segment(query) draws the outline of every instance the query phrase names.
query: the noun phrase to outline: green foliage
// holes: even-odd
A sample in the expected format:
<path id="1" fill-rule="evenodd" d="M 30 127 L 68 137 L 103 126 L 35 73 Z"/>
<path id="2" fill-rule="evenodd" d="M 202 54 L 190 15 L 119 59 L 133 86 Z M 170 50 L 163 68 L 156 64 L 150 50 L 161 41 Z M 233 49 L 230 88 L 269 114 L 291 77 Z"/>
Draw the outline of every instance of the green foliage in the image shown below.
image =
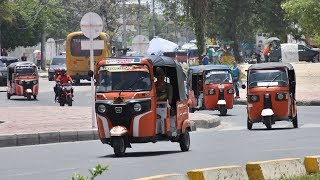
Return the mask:
<path id="1" fill-rule="evenodd" d="M 94 180 L 94 178 L 95 178 L 99 175 L 100 175 L 106 171 L 107 169 L 108 171 L 108 166 L 101 166 L 99 163 L 95 168 L 91 169 L 89 169 L 90 175 L 91 176 L 87 177 L 83 176 L 78 173 L 75 173 L 72 178 L 72 180 Z"/>
<path id="2" fill-rule="evenodd" d="M 296 30 L 295 32 L 300 34 L 304 33 L 308 36 L 310 36 L 316 39 L 317 43 L 320 44 L 320 25 L 319 27 L 320 21 L 320 8 L 319 10 L 320 5 L 320 1 L 318 0 L 287 0 L 286 2 L 282 4 L 282 8 L 285 10 L 287 19 L 294 24 L 292 28 Z M 299 29 L 301 29 L 300 33 Z"/>
<path id="3" fill-rule="evenodd" d="M 314 174 L 313 174 L 301 176 L 287 178 L 283 178 L 280 180 L 319 180 L 320 178 L 320 174 L 318 173 Z"/>

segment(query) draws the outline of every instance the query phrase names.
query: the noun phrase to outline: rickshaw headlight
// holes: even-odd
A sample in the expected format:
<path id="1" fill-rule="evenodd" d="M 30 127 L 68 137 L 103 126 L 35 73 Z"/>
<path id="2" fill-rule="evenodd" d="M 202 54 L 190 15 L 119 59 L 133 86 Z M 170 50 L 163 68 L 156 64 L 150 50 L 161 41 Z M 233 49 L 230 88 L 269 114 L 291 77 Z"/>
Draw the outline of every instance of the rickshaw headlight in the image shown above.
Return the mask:
<path id="1" fill-rule="evenodd" d="M 34 79 L 33 84 L 37 84 L 38 82 L 39 81 L 35 80 Z"/>
<path id="2" fill-rule="evenodd" d="M 23 81 L 20 81 L 20 80 L 16 82 L 20 85 L 24 84 L 23 83 Z"/>
<path id="3" fill-rule="evenodd" d="M 98 109 L 98 112 L 103 113 L 107 112 L 106 111 L 106 106 L 102 104 L 100 104 L 97 109 Z"/>
<path id="4" fill-rule="evenodd" d="M 135 103 L 133 107 L 136 112 L 137 112 L 141 111 L 142 107 L 140 103 L 136 103 L 136 105 Z"/>
<path id="5" fill-rule="evenodd" d="M 276 98 L 276 100 L 285 100 L 286 98 L 286 97 L 285 93 L 277 93 Z"/>
<path id="6" fill-rule="evenodd" d="M 228 94 L 234 94 L 234 89 L 230 89 L 226 92 L 228 92 Z"/>
<path id="7" fill-rule="evenodd" d="M 215 94 L 215 90 L 213 89 L 209 89 L 208 92 L 209 95 L 214 95 Z"/>
<path id="8" fill-rule="evenodd" d="M 250 95 L 249 98 L 250 96 L 250 101 L 255 102 L 259 101 L 259 96 L 257 95 Z"/>

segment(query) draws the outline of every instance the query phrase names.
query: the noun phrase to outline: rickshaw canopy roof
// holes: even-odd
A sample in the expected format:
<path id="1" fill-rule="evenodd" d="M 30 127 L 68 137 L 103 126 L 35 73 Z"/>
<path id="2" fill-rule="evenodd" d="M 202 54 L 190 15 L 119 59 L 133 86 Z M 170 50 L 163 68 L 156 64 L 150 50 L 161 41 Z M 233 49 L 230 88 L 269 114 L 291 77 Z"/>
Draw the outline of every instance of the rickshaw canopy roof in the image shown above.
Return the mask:
<path id="1" fill-rule="evenodd" d="M 16 62 L 11 64 L 7 67 L 10 68 L 14 68 L 18 66 L 36 66 L 34 63 L 30 62 Z"/>
<path id="2" fill-rule="evenodd" d="M 289 63 L 275 62 L 272 62 L 268 63 L 264 63 L 254 64 L 249 67 L 248 70 L 259 69 L 265 69 L 280 68 L 288 68 L 288 70 L 294 70 L 293 66 Z"/>
<path id="3" fill-rule="evenodd" d="M 190 73 L 194 73 L 196 74 L 198 73 L 202 73 L 203 71 L 212 70 L 230 70 L 230 67 L 226 65 L 201 65 L 197 66 L 193 66 L 189 67 L 189 69 Z"/>

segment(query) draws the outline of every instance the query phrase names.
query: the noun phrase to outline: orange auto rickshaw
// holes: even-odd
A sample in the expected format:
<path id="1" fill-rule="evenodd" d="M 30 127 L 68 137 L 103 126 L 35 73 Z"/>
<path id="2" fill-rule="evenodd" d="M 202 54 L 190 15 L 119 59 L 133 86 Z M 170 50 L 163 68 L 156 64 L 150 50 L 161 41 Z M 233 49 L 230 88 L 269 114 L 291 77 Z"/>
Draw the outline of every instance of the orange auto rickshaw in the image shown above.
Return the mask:
<path id="1" fill-rule="evenodd" d="M 95 79 L 97 79 L 96 96 L 95 106 L 99 135 L 102 143 L 112 146 L 116 156 L 124 156 L 126 148 L 131 148 L 131 143 L 142 143 L 164 141 L 179 142 L 182 151 L 189 151 L 190 139 L 189 133 L 194 125 L 189 121 L 187 99 L 184 86 L 185 75 L 180 64 L 169 57 L 161 56 L 150 56 L 148 57 L 132 57 L 110 58 L 101 59 L 97 66 L 97 73 Z M 166 73 L 165 80 L 172 85 L 173 95 L 171 104 L 167 101 L 157 101 L 155 69 L 160 66 Z M 93 74 L 93 71 L 88 74 Z"/>
<path id="2" fill-rule="evenodd" d="M 292 65 L 288 63 L 273 62 L 271 63 L 263 63 L 252 65 L 248 68 L 247 75 L 247 112 L 248 116 L 247 121 L 247 128 L 251 131 L 253 123 L 257 123 L 261 122 L 264 123 L 267 129 L 271 129 L 273 124 L 277 121 L 291 121 L 294 128 L 298 128 L 297 108 L 296 105 L 295 92 L 296 86 L 295 73 L 294 69 Z M 241 88 L 246 88 L 244 84 Z"/>
<path id="3" fill-rule="evenodd" d="M 26 99 L 31 100 L 32 95 L 34 99 L 36 99 L 38 94 L 39 82 L 39 78 L 38 74 L 37 67 L 34 63 L 28 62 L 17 62 L 10 64 L 7 68 L 7 98 L 10 99 L 12 95 L 28 97 Z"/>
<path id="4" fill-rule="evenodd" d="M 191 66 L 188 71 L 187 78 L 187 85 L 189 100 L 189 108 L 190 112 L 194 112 L 196 110 L 219 110 L 221 115 L 227 115 L 227 109 L 232 109 L 234 102 L 234 89 L 233 85 L 231 72 L 230 68 L 226 65 L 201 65 L 199 66 Z"/>

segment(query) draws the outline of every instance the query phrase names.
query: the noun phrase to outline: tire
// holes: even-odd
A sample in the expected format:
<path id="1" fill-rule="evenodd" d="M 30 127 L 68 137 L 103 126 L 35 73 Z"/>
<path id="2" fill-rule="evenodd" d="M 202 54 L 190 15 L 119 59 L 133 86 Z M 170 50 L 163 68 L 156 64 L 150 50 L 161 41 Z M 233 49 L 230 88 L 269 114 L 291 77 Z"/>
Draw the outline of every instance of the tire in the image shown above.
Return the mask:
<path id="1" fill-rule="evenodd" d="M 72 98 L 68 97 L 67 100 L 67 102 L 68 106 L 72 106 Z"/>
<path id="2" fill-rule="evenodd" d="M 189 112 L 192 113 L 196 112 L 195 111 L 195 108 L 189 108 Z"/>
<path id="3" fill-rule="evenodd" d="M 76 78 L 75 81 L 75 85 L 80 85 L 80 78 Z"/>
<path id="4" fill-rule="evenodd" d="M 247 128 L 248 130 L 252 130 L 253 123 L 250 122 L 248 118 L 247 121 Z"/>
<path id="5" fill-rule="evenodd" d="M 272 127 L 272 121 L 271 123 L 272 119 L 271 116 L 262 117 L 265 118 L 263 120 L 265 125 L 268 130 L 270 130 Z"/>
<path id="6" fill-rule="evenodd" d="M 114 153 L 116 157 L 123 157 L 125 154 L 126 147 L 125 144 L 123 137 L 111 137 L 113 138 L 112 142 L 113 142 L 112 146 L 113 144 Z"/>
<path id="7" fill-rule="evenodd" d="M 298 128 L 298 119 L 297 114 L 292 120 L 293 126 L 294 128 Z"/>
<path id="8" fill-rule="evenodd" d="M 11 97 L 10 93 L 7 93 L 7 99 L 10 99 Z"/>
<path id="9" fill-rule="evenodd" d="M 29 100 L 30 102 L 31 98 L 31 94 L 27 94 L 27 100 Z"/>
<path id="10" fill-rule="evenodd" d="M 181 150 L 181 151 L 186 152 L 184 151 L 189 151 L 190 143 L 190 137 L 188 129 L 187 131 L 186 129 L 185 133 L 181 134 L 180 137 L 179 142 Z"/>
<path id="11" fill-rule="evenodd" d="M 64 100 L 59 100 L 59 102 L 60 106 L 64 106 L 65 104 Z"/>
<path id="12" fill-rule="evenodd" d="M 226 106 L 220 106 L 219 112 L 220 110 L 220 116 L 225 116 L 227 114 L 227 110 Z"/>
<path id="13" fill-rule="evenodd" d="M 33 95 L 33 97 L 36 101 L 37 98 L 37 95 Z"/>

